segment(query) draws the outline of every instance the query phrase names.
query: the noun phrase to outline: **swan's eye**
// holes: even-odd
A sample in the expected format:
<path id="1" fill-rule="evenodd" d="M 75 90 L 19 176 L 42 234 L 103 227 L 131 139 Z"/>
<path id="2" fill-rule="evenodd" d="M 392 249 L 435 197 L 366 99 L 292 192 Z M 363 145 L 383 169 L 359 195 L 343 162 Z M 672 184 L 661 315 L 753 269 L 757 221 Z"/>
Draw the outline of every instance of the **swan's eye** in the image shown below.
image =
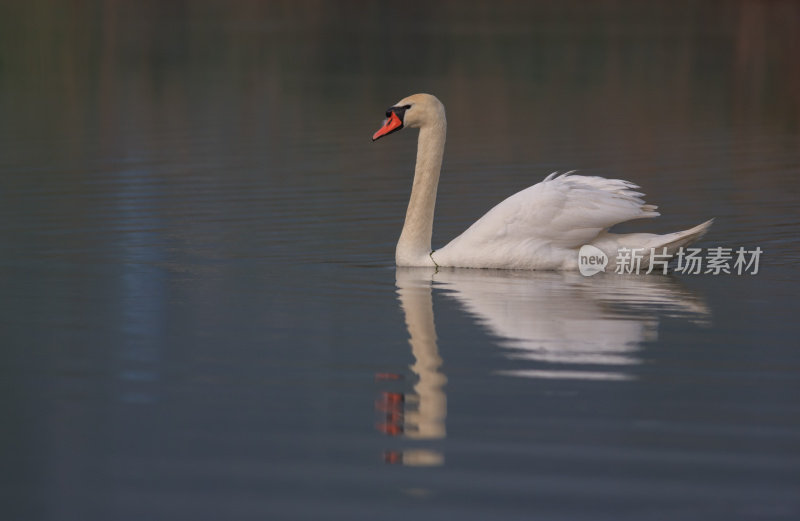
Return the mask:
<path id="1" fill-rule="evenodd" d="M 392 112 L 398 114 L 398 116 L 402 118 L 404 112 L 412 107 L 411 105 L 405 105 L 403 106 L 394 106 L 389 108 L 385 113 L 387 118 L 391 117 Z"/>

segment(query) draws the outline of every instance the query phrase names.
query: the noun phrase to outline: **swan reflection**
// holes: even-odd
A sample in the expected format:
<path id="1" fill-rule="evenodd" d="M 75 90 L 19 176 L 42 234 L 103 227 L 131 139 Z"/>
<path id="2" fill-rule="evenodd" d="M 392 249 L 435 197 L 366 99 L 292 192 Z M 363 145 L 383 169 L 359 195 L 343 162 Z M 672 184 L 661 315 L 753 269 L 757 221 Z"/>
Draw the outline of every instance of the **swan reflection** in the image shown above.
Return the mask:
<path id="1" fill-rule="evenodd" d="M 516 368 L 504 373 L 519 376 L 594 379 L 627 379 L 635 377 L 629 367 L 640 363 L 639 350 L 642 343 L 657 340 L 660 319 L 666 317 L 678 318 L 697 324 L 707 324 L 711 313 L 702 301 L 670 277 L 605 274 L 589 278 L 573 272 L 525 272 L 451 269 L 438 271 L 432 277 L 435 287 L 454 300 L 495 338 L 509 359 L 533 362 L 534 368 Z M 408 273 L 402 277 L 420 276 Z"/>
<path id="2" fill-rule="evenodd" d="M 376 406 L 385 416 L 386 421 L 378 426 L 386 434 L 421 440 L 443 439 L 446 435 L 445 421 L 447 406 L 447 401 L 444 389 L 447 379 L 440 369 L 442 362 L 438 349 L 434 320 L 430 277 L 403 277 L 398 267 L 397 282 L 397 292 L 409 335 L 409 341 L 415 361 L 410 368 L 417 378 L 412 393 L 383 392 Z M 386 462 L 417 466 L 443 465 L 444 458 L 440 451 L 426 448 L 414 448 L 401 451 L 387 451 L 385 456 Z M 429 269 L 417 274 L 431 274 Z"/>
<path id="3" fill-rule="evenodd" d="M 660 320 L 669 317 L 700 325 L 708 324 L 711 314 L 703 301 L 670 277 L 603 274 L 588 278 L 577 273 L 458 269 L 396 268 L 397 296 L 405 316 L 414 363 L 410 368 L 418 380 L 412 393 L 383 393 L 379 407 L 388 419 L 382 431 L 411 439 L 440 439 L 446 436 L 447 399 L 444 388 L 447 381 L 438 349 L 434 318 L 432 293 L 434 289 L 456 302 L 493 337 L 515 367 L 509 370 L 496 370 L 498 374 L 535 378 L 626 380 L 635 378 L 634 366 L 641 363 L 640 350 L 643 343 L 657 340 Z M 445 459 L 435 450 L 388 452 L 387 461 L 408 464 L 441 464 Z"/>

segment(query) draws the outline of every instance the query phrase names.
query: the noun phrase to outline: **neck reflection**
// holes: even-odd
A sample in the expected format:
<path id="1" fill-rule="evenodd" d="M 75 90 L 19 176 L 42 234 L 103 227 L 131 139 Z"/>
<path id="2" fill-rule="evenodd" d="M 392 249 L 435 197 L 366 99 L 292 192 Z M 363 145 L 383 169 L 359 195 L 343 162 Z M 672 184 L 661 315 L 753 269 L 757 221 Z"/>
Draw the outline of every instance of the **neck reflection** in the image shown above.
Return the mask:
<path id="1" fill-rule="evenodd" d="M 379 425 L 379 429 L 389 435 L 402 436 L 410 440 L 438 440 L 446 437 L 447 398 L 444 389 L 448 379 L 441 370 L 442 362 L 438 349 L 432 302 L 432 269 L 398 268 L 396 282 L 398 298 L 404 315 L 414 362 L 410 368 L 417 380 L 411 393 L 383 392 L 377 406 L 385 416 L 385 421 Z M 400 463 L 413 466 L 430 466 L 441 465 L 445 462 L 442 452 L 429 447 L 414 447 L 401 450 L 388 450 L 384 459 L 389 463 Z"/>

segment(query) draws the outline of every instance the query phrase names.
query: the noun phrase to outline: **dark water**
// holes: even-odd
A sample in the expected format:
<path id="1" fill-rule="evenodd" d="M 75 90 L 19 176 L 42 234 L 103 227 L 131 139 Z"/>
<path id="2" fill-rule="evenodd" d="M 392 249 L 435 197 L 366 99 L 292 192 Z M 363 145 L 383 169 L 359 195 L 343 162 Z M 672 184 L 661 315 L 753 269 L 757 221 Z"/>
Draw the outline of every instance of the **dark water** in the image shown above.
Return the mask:
<path id="1" fill-rule="evenodd" d="M 0 397 L 2 409 L 2 518 L 15 520 L 222 519 L 797 519 L 800 513 L 800 330 L 797 320 L 800 250 L 800 6 L 792 2 L 519 4 L 515 3 L 151 2 L 15 2 L 0 8 Z M 616 276 L 459 270 L 395 270 L 392 257 L 407 202 L 416 142 L 412 130 L 370 144 L 386 107 L 419 90 L 436 93 L 448 107 L 449 134 L 433 243 L 444 244 L 499 200 L 559 169 L 625 178 L 640 183 L 664 217 L 628 228 L 673 231 L 717 217 L 702 247 L 762 248 L 757 275 Z"/>

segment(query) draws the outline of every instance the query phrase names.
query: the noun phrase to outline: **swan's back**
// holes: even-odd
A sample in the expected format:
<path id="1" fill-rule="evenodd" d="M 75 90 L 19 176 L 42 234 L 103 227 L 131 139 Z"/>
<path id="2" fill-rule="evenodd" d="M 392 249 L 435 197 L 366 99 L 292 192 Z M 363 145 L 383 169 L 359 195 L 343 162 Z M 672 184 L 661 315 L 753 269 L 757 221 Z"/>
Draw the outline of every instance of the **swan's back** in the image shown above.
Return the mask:
<path id="1" fill-rule="evenodd" d="M 541 182 L 509 197 L 497 205 L 447 245 L 434 253 L 434 259 L 439 265 L 469 267 L 527 269 L 573 269 L 577 258 L 574 250 L 597 239 L 613 225 L 635 219 L 658 217 L 656 206 L 645 204 L 637 185 L 623 180 L 554 173 Z"/>

